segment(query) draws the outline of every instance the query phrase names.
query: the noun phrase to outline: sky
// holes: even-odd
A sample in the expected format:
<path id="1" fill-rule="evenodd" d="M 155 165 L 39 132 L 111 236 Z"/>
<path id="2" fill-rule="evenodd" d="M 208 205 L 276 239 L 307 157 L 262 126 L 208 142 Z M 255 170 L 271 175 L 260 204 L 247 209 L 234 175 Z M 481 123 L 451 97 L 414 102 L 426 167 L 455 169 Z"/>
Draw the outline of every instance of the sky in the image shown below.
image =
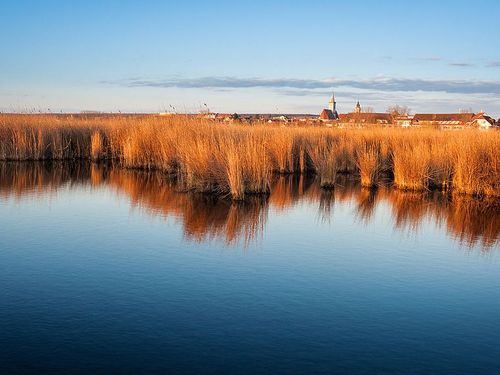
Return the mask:
<path id="1" fill-rule="evenodd" d="M 453 1 L 315 1 L 215 1 L 117 1 L 95 0 L 53 1 L 3 0 L 0 4 L 0 111 L 96 111 L 149 112 L 167 111 L 194 112 L 208 108 L 215 112 L 264 113 L 320 113 L 334 89 L 339 113 L 350 112 L 358 99 L 363 107 L 383 112 L 392 104 L 407 105 L 414 112 L 456 112 L 460 110 L 483 111 L 500 118 L 500 0 Z"/>

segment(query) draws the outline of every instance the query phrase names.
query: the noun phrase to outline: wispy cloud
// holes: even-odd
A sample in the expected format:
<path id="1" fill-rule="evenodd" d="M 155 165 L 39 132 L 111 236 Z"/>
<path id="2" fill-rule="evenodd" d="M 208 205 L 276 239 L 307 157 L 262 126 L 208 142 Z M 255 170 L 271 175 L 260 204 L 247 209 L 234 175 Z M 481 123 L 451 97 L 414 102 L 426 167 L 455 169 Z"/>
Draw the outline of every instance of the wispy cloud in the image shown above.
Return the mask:
<path id="1" fill-rule="evenodd" d="M 442 58 L 437 56 L 428 56 L 426 57 L 420 57 L 412 58 L 412 60 L 419 62 L 438 62 L 442 60 Z"/>
<path id="2" fill-rule="evenodd" d="M 463 62 L 452 62 L 448 63 L 449 66 L 460 67 L 472 67 L 476 66 L 475 64 Z"/>
<path id="3" fill-rule="evenodd" d="M 463 61 L 456 61 L 445 59 L 441 57 L 434 56 L 431 56 L 427 57 L 421 57 L 411 58 L 414 62 L 421 63 L 436 63 L 445 64 L 449 66 L 458 67 L 474 67 L 479 66 L 476 64 L 471 62 Z"/>
<path id="4" fill-rule="evenodd" d="M 488 67 L 499 68 L 500 66 L 500 60 L 496 61 L 491 61 L 485 65 Z"/>
<path id="5" fill-rule="evenodd" d="M 418 91 L 475 94 L 479 93 L 500 94 L 500 81 L 460 80 L 434 80 L 403 78 L 377 77 L 369 79 L 338 79 L 334 78 L 321 80 L 309 79 L 299 79 L 277 78 L 273 79 L 261 78 L 247 78 L 212 76 L 210 77 L 189 78 L 175 77 L 164 79 L 133 79 L 110 82 L 102 82 L 131 87 L 183 88 L 202 89 L 233 89 L 256 88 L 287 89 L 302 89 L 306 90 L 327 89 L 334 87 L 346 87 L 367 90 L 374 90 L 386 92 L 407 92 Z"/>

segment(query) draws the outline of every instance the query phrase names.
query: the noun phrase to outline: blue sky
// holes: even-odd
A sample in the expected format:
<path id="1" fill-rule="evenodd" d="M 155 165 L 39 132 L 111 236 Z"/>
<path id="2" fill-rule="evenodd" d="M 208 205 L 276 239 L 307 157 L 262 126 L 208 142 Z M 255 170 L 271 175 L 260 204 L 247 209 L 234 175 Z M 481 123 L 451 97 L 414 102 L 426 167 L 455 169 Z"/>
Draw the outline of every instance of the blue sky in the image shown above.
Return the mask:
<path id="1" fill-rule="evenodd" d="M 335 90 L 340 112 L 349 112 L 357 100 L 377 111 L 385 111 L 390 104 L 408 105 L 415 112 L 447 112 L 462 109 L 483 110 L 500 117 L 500 41 L 499 1 L 274 1 L 50 1 L 5 0 L 0 3 L 0 110 L 78 111 L 82 110 L 129 111 L 160 111 L 173 106 L 180 111 L 197 111 L 206 103 L 211 110 L 222 112 L 297 112 L 317 113 L 325 106 L 331 89 Z"/>

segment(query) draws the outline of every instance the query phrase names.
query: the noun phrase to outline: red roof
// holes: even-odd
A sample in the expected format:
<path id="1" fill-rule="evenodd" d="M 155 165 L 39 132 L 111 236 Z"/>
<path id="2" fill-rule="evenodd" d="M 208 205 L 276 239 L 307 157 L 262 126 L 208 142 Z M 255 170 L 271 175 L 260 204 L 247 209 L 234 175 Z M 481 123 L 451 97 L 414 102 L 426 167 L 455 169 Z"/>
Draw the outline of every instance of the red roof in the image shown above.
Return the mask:
<path id="1" fill-rule="evenodd" d="M 320 119 L 331 120 L 335 119 L 335 116 L 332 110 L 328 109 L 323 109 L 321 113 L 320 114 Z"/>
<path id="2" fill-rule="evenodd" d="M 453 122 L 468 123 L 472 121 L 474 117 L 474 113 L 452 113 L 450 114 L 415 114 L 414 119 L 413 117 L 413 122 L 418 122 L 422 121 L 427 122 Z"/>
<path id="3" fill-rule="evenodd" d="M 391 114 L 387 113 L 362 112 L 360 113 L 352 112 L 354 113 L 342 114 L 339 116 L 340 122 L 357 123 L 380 124 L 393 124 L 393 117 Z"/>

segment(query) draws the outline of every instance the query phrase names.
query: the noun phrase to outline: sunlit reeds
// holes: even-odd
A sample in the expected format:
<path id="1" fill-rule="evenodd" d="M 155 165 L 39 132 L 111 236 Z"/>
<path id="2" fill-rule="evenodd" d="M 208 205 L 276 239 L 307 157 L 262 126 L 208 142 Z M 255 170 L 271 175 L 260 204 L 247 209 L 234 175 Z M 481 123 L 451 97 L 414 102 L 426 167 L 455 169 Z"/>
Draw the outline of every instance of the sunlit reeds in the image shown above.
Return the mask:
<path id="1" fill-rule="evenodd" d="M 356 150 L 356 164 L 360 175 L 361 185 L 365 187 L 374 187 L 378 184 L 383 167 L 383 163 L 380 148 L 379 142 L 366 140 L 360 142 L 359 146 Z"/>
<path id="2" fill-rule="evenodd" d="M 333 188 L 335 185 L 337 174 L 339 170 L 339 164 L 340 148 L 337 139 L 329 135 L 317 136 L 316 138 L 312 138 L 308 148 L 308 153 L 312 161 L 312 164 L 319 177 L 321 187 L 326 188 Z"/>
<path id="3" fill-rule="evenodd" d="M 382 177 L 392 179 L 396 187 L 412 191 L 440 189 L 479 196 L 500 196 L 500 132 L 495 130 L 485 132 L 473 131 L 447 132 L 434 129 L 405 129 L 387 128 L 343 129 L 312 127 L 279 127 L 263 123 L 250 125 L 217 123 L 192 116 L 179 116 L 163 117 L 151 115 L 138 116 L 110 115 L 99 116 L 7 115 L 0 115 L 0 160 L 76 160 L 109 161 L 127 168 L 155 170 L 175 176 L 182 187 L 187 190 L 228 195 L 237 200 L 247 199 L 250 195 L 270 193 L 272 174 L 302 174 L 315 173 L 323 188 L 334 188 L 340 174 L 349 173 L 359 176 L 363 186 L 376 187 Z"/>

